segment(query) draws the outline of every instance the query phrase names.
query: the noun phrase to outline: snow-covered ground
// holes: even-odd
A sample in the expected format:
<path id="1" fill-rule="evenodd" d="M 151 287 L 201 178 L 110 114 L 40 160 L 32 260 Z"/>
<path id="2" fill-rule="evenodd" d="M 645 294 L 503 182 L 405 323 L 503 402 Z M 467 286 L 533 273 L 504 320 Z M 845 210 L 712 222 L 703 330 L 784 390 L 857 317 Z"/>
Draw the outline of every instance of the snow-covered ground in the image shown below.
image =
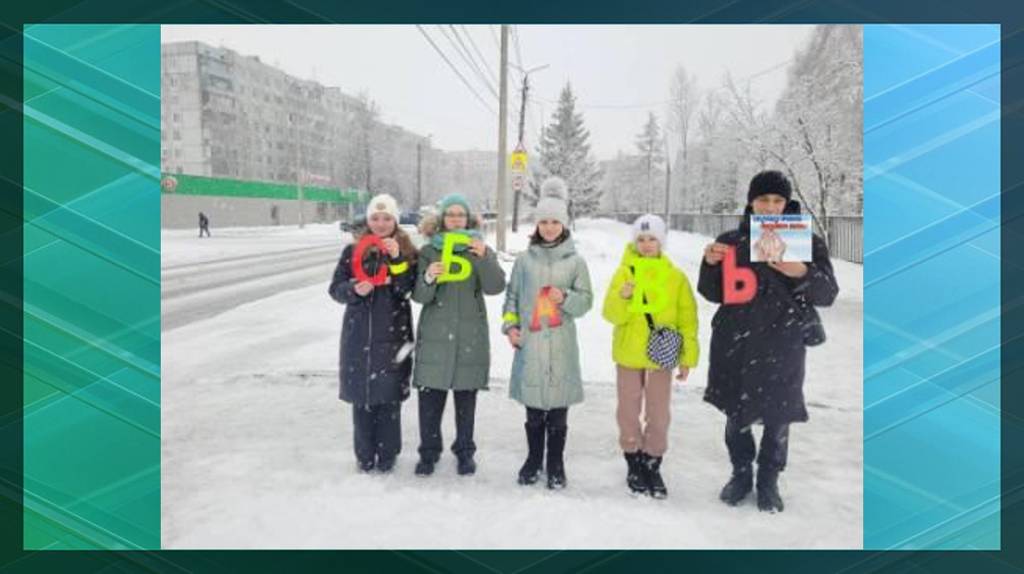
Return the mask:
<path id="1" fill-rule="evenodd" d="M 162 538 L 164 548 L 539 548 L 860 548 L 862 542 L 862 266 L 834 260 L 841 293 L 834 306 L 820 311 L 830 340 L 823 346 L 809 349 L 805 389 L 811 421 L 792 427 L 789 467 L 779 480 L 787 509 L 777 516 L 759 513 L 752 499 L 733 509 L 716 498 L 730 471 L 722 436 L 725 418 L 701 399 L 706 379 L 711 317 L 716 307 L 699 298 L 701 362 L 688 381 L 676 386 L 669 450 L 663 467 L 670 494 L 666 501 L 630 497 L 624 485 L 625 465 L 616 441 L 614 367 L 610 359 L 611 327 L 600 317 L 600 305 L 630 232 L 626 225 L 606 220 L 580 221 L 574 239 L 588 263 L 595 290 L 595 308 L 579 323 L 586 401 L 570 410 L 566 491 L 550 492 L 540 484 L 522 488 L 514 479 L 526 453 L 523 408 L 506 396 L 513 352 L 498 330 L 502 296 L 488 298 L 492 345 L 492 389 L 478 398 L 476 433 L 478 472 L 473 478 L 456 476 L 452 454 L 446 452 L 432 478 L 413 476 L 418 441 L 415 393 L 403 408 L 403 452 L 392 475 L 358 474 L 353 459 L 350 407 L 337 400 L 337 367 L 342 308 L 326 295 L 330 271 L 321 284 L 278 293 L 162 333 Z M 163 246 L 164 266 L 270 251 L 341 236 L 336 230 L 280 229 L 268 236 L 265 229 L 238 230 L 228 247 L 214 247 L 218 240 L 166 236 Z M 667 250 L 695 284 L 702 250 L 709 237 L 672 231 Z M 450 404 L 443 425 L 446 445 L 455 437 Z M 509 241 L 510 252 L 525 248 L 527 228 Z"/>

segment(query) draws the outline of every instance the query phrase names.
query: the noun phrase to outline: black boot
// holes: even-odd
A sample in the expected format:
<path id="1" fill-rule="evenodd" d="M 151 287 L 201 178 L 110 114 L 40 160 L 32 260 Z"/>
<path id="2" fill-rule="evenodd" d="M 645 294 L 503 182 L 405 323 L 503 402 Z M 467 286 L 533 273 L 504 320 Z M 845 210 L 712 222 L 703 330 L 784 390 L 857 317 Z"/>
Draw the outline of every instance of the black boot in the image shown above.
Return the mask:
<path id="1" fill-rule="evenodd" d="M 662 462 L 662 456 L 654 457 L 646 453 L 642 453 L 648 487 L 648 492 L 653 498 L 660 499 L 667 498 L 667 488 L 660 474 L 660 466 Z"/>
<path id="2" fill-rule="evenodd" d="M 382 456 L 377 458 L 376 469 L 381 473 L 390 473 L 393 469 L 396 461 L 395 457 L 386 456 Z"/>
<path id="3" fill-rule="evenodd" d="M 629 489 L 632 493 L 637 494 L 647 493 L 648 489 L 648 482 L 645 476 L 645 468 L 642 462 L 642 457 L 643 453 L 640 451 L 623 453 L 627 463 L 627 473 L 626 482 Z"/>
<path id="4" fill-rule="evenodd" d="M 362 459 L 358 460 L 358 467 L 360 472 L 367 473 L 372 471 L 375 467 L 375 461 L 372 457 L 367 459 Z"/>
<path id="5" fill-rule="evenodd" d="M 751 491 L 753 487 L 753 479 L 752 468 L 748 465 L 734 468 L 731 478 L 721 491 L 720 495 L 720 499 L 727 504 L 734 506 L 740 503 Z"/>
<path id="6" fill-rule="evenodd" d="M 759 510 L 773 513 L 784 511 L 784 506 L 783 501 L 778 490 L 778 471 L 766 468 L 759 465 L 757 476 L 757 501 Z"/>
<path id="7" fill-rule="evenodd" d="M 415 468 L 415 474 L 419 476 L 431 476 L 434 472 L 436 461 L 431 459 L 421 458 Z"/>
<path id="8" fill-rule="evenodd" d="M 565 488 L 567 484 L 567 480 L 564 468 L 564 463 L 563 456 L 567 433 L 567 427 L 563 426 L 550 427 L 547 427 L 547 487 L 550 489 L 561 489 Z"/>
<path id="9" fill-rule="evenodd" d="M 458 455 L 457 472 L 461 476 L 473 475 L 476 470 L 476 464 L 472 454 Z"/>
<path id="10" fill-rule="evenodd" d="M 544 425 L 531 425 L 529 422 L 524 425 L 526 433 L 528 446 L 528 456 L 525 462 L 519 471 L 518 478 L 518 483 L 522 485 L 528 485 L 533 484 L 539 479 L 539 475 L 543 464 L 544 453 L 545 429 Z"/>

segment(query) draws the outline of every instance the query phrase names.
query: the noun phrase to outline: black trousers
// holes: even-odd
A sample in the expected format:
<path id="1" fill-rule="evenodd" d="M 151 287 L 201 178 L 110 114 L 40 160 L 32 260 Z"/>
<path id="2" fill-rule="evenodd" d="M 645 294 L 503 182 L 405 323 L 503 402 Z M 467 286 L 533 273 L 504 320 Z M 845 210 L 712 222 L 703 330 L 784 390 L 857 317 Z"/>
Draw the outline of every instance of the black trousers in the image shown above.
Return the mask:
<path id="1" fill-rule="evenodd" d="M 759 468 L 779 472 L 784 471 L 787 461 L 788 449 L 789 423 L 783 424 L 765 424 L 760 443 L 760 449 L 756 453 Z M 742 428 L 736 419 L 729 417 L 727 421 L 725 431 L 725 440 L 733 467 L 738 469 L 749 466 L 755 460 L 755 442 L 752 431 L 752 426 Z"/>
<path id="2" fill-rule="evenodd" d="M 380 460 L 386 460 L 395 458 L 401 450 L 401 402 L 390 402 L 377 405 L 353 405 L 354 443 L 355 454 L 359 461 L 373 461 L 375 456 Z"/>
<path id="3" fill-rule="evenodd" d="M 544 440 L 546 435 L 546 463 L 548 473 L 564 473 L 564 462 L 563 457 L 567 436 L 567 418 L 568 408 L 558 408 L 547 410 L 536 409 L 527 407 L 527 418 L 526 425 L 529 443 L 531 433 L 535 433 L 535 445 L 530 451 L 536 450 L 536 452 L 531 452 L 531 456 L 539 456 L 543 450 Z"/>
<path id="4" fill-rule="evenodd" d="M 438 461 L 443 450 L 443 440 L 441 430 L 441 422 L 447 400 L 448 391 L 421 387 L 418 392 L 418 405 L 420 440 L 419 455 L 425 460 Z M 476 452 L 474 439 L 475 410 L 477 390 L 467 390 L 454 392 L 456 437 L 451 447 L 452 452 L 458 457 L 471 456 Z"/>
<path id="5" fill-rule="evenodd" d="M 568 408 L 557 408 L 548 410 L 544 410 L 526 407 L 526 426 L 534 428 L 540 427 L 553 428 L 562 428 L 567 426 L 567 416 Z"/>

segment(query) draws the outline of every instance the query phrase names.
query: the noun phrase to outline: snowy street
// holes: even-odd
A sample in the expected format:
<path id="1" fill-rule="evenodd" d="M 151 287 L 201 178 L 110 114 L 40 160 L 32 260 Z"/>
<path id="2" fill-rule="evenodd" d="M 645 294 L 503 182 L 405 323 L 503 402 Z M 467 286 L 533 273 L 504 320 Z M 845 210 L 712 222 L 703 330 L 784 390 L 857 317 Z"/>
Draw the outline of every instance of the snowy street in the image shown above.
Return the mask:
<path id="1" fill-rule="evenodd" d="M 190 230 L 163 231 L 161 278 L 162 330 L 167 331 L 198 320 L 215 315 L 244 303 L 261 299 L 282 291 L 315 284 L 322 281 L 325 274 L 330 274 L 337 259 L 340 234 L 336 226 L 320 225 L 293 235 L 287 235 L 293 229 L 265 228 L 254 236 L 255 231 L 243 228 L 219 230 L 216 238 L 199 239 Z"/>
<path id="2" fill-rule="evenodd" d="M 566 469 L 569 485 L 565 491 L 548 491 L 542 484 L 518 486 L 515 475 L 526 454 L 523 407 L 506 396 L 513 352 L 499 329 L 503 295 L 487 298 L 492 347 L 491 390 L 478 396 L 476 426 L 478 472 L 472 477 L 456 476 L 454 455 L 446 451 L 431 478 L 413 476 L 418 438 L 415 390 L 402 409 L 403 449 L 393 474 L 358 474 L 352 450 L 351 406 L 337 400 L 338 349 L 343 309 L 327 295 L 327 285 L 347 235 L 332 224 L 274 228 L 214 229 L 214 237 L 198 239 L 193 231 L 162 231 L 162 548 L 361 548 L 365 549 L 534 548 L 538 549 L 737 548 L 860 548 L 862 544 L 862 266 L 833 259 L 841 294 L 833 307 L 819 310 L 829 341 L 809 350 L 805 390 L 811 422 L 791 427 L 789 466 L 779 480 L 786 511 L 775 516 L 759 513 L 752 497 L 734 509 L 717 500 L 730 469 L 723 439 L 724 416 L 702 400 L 714 306 L 697 295 L 702 359 L 686 383 L 675 383 L 669 448 L 662 471 L 670 493 L 665 501 L 631 497 L 625 489 L 625 467 L 617 437 L 615 367 L 611 360 L 612 327 L 600 315 L 605 291 L 630 236 L 629 226 L 609 220 L 582 220 L 573 237 L 588 266 L 595 292 L 593 310 L 578 322 L 586 402 L 569 410 Z M 696 288 L 700 257 L 709 237 L 672 231 L 666 250 Z M 509 252 L 524 250 L 531 225 L 509 238 Z M 455 436 L 450 400 L 442 426 L 447 447 Z M 501 258 L 507 275 L 512 258 Z"/>

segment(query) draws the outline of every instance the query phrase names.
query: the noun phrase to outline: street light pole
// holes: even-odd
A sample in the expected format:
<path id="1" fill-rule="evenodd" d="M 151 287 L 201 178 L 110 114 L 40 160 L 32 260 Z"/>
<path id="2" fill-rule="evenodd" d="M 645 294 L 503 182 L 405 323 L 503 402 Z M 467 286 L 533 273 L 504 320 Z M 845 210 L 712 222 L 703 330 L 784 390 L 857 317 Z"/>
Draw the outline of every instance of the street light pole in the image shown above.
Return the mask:
<path id="1" fill-rule="evenodd" d="M 303 163 L 303 158 L 301 150 L 301 136 L 298 128 L 299 118 L 297 113 L 293 116 L 292 124 L 293 132 L 295 136 L 296 153 L 297 191 L 299 214 L 299 228 L 304 229 L 304 202 L 303 177 L 304 168 Z"/>
<path id="2" fill-rule="evenodd" d="M 523 78 L 521 92 L 521 104 L 518 128 L 518 147 L 525 149 L 524 140 L 526 104 L 528 98 L 529 84 L 528 82 L 530 73 L 541 70 L 548 67 L 548 64 L 537 66 L 528 70 L 524 70 L 514 64 L 509 64 L 523 74 Z M 512 232 L 516 233 L 518 230 L 519 207 L 521 194 L 521 189 L 517 187 L 514 192 L 512 223 Z"/>
<path id="3" fill-rule="evenodd" d="M 304 207 L 303 170 L 301 168 L 302 163 L 301 156 L 301 149 L 300 147 L 299 157 L 300 171 L 298 175 L 298 190 L 299 212 L 299 228 L 304 229 Z"/>

